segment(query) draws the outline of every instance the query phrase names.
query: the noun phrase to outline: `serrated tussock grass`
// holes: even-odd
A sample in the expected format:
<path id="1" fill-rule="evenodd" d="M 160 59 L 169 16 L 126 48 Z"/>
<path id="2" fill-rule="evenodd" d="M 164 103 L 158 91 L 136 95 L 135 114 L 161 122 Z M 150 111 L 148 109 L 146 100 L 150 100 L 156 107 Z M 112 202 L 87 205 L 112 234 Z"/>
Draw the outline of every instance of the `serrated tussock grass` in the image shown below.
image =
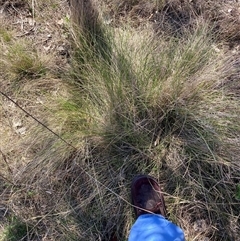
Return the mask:
<path id="1" fill-rule="evenodd" d="M 231 97 L 228 92 L 222 85 L 231 69 L 225 56 L 221 53 L 216 53 L 213 47 L 214 41 L 212 34 L 206 23 L 200 23 L 194 31 L 186 30 L 184 37 L 176 38 L 164 36 L 154 36 L 151 31 L 129 28 L 114 29 L 111 33 L 111 41 L 106 40 L 109 51 L 105 52 L 107 56 L 92 54 L 91 61 L 73 68 L 77 77 L 75 84 L 81 93 L 80 98 L 83 107 L 88 116 L 89 121 L 85 128 L 88 138 L 96 138 L 95 149 L 108 154 L 101 166 L 123 171 L 126 184 L 135 173 L 150 173 L 160 178 L 165 184 L 170 213 L 172 219 L 183 227 L 189 240 L 197 238 L 196 231 L 192 230 L 191 225 L 202 219 L 209 226 L 199 234 L 199 238 L 208 237 L 212 240 L 226 240 L 234 238 L 239 231 L 237 227 L 237 203 L 234 197 L 234 191 L 239 180 L 239 167 L 235 153 L 239 153 L 237 143 L 233 143 L 239 128 L 239 122 L 236 115 L 239 111 L 236 105 L 240 101 Z M 98 166 L 96 170 L 98 180 L 103 178 L 104 174 Z M 129 225 L 127 217 L 123 217 L 125 227 Z M 83 40 L 80 52 L 86 48 Z M 230 111 L 229 106 L 235 109 L 234 113 Z M 94 155 L 99 155 L 99 151 L 93 151 Z M 215 230 L 221 230 L 221 234 Z M 104 181 L 108 180 L 106 175 Z"/>
<path id="2" fill-rule="evenodd" d="M 30 222 L 36 229 L 36 233 L 43 233 L 47 227 L 49 237 L 61 240 L 109 240 L 114 233 L 120 240 L 126 240 L 131 226 L 134 221 L 129 194 L 129 185 L 135 175 L 141 173 L 152 175 L 159 179 L 163 187 L 170 219 L 179 225 L 184 229 L 187 240 L 235 240 L 239 233 L 239 202 L 236 198 L 239 182 L 239 108 L 239 100 L 224 84 L 234 68 L 222 52 L 216 52 L 213 47 L 214 37 L 207 24 L 199 24 L 195 30 L 187 31 L 179 38 L 162 35 L 156 36 L 150 28 L 135 29 L 128 26 L 120 28 L 105 27 L 100 21 L 92 3 L 87 1 L 86 11 L 77 11 L 85 1 L 71 1 L 74 11 L 72 68 L 69 74 L 64 80 L 68 85 L 68 94 L 58 100 L 53 119 L 49 118 L 49 123 L 57 123 L 57 130 L 72 146 L 66 145 L 43 128 L 30 138 L 32 149 L 35 149 L 36 157 L 17 172 L 13 181 L 19 184 L 11 196 L 10 208 L 26 222 Z M 31 212 L 25 208 L 31 206 Z"/>
<path id="3" fill-rule="evenodd" d="M 168 129 L 170 133 L 175 129 L 182 129 L 183 123 L 186 119 L 188 115 L 192 115 L 192 111 L 197 107 L 197 103 L 212 95 L 218 85 L 218 75 L 217 71 L 219 63 L 214 63 L 214 67 L 208 62 L 215 57 L 206 29 L 198 30 L 194 33 L 189 35 L 187 39 L 166 39 L 162 35 L 160 39 L 153 36 L 145 30 L 138 32 L 132 29 L 126 29 L 124 30 L 115 30 L 115 36 L 109 44 L 112 51 L 108 53 L 107 62 L 104 57 L 99 60 L 92 55 L 92 58 L 85 64 L 80 63 L 76 81 L 76 85 L 79 85 L 79 90 L 81 94 L 81 102 L 92 120 L 88 129 L 93 131 L 93 135 L 96 133 L 103 135 L 105 142 L 109 137 L 109 143 L 113 144 L 120 141 L 119 145 L 128 145 L 134 147 L 134 149 L 151 149 L 155 138 L 168 135 Z M 145 144 L 138 146 L 135 141 L 140 142 L 145 139 Z"/>
<path id="4" fill-rule="evenodd" d="M 50 68 L 49 66 L 50 62 L 50 57 L 48 57 L 42 53 L 41 53 L 34 47 L 32 42 L 21 39 L 18 39 L 11 37 L 11 32 L 3 28 L 0 32 L 0 36 L 1 46 L 0 46 L 2 54 L 0 61 L 0 71 L 2 74 L 2 78 L 6 79 L 6 80 L 2 87 L 4 87 L 8 84 L 15 85 L 21 84 L 21 82 L 27 83 L 29 79 L 30 80 L 38 79 L 45 76 L 47 72 Z"/>
<path id="5" fill-rule="evenodd" d="M 134 175 L 140 173 L 147 173 L 158 177 L 164 185 L 170 218 L 184 228 L 188 240 L 207 237 L 216 240 L 233 239 L 238 232 L 238 214 L 237 203 L 234 197 L 236 186 L 239 181 L 239 164 L 234 152 L 239 152 L 234 140 L 238 131 L 239 108 L 234 108 L 234 113 L 228 109 L 229 104 L 236 107 L 238 100 L 221 87 L 231 66 L 225 66 L 226 61 L 224 56 L 215 52 L 213 47 L 214 41 L 209 27 L 200 25 L 195 31 L 185 32 L 185 37 L 168 39 L 164 35 L 156 37 L 151 31 L 144 29 L 138 30 L 127 27 L 123 29 L 113 29 L 102 46 L 103 39 L 96 45 L 89 47 L 88 37 L 96 39 L 94 33 L 88 32 L 87 37 L 80 31 L 75 32 L 75 55 L 73 61 L 74 80 L 71 80 L 72 95 L 63 106 L 68 116 L 65 128 L 70 130 L 76 126 L 73 136 L 83 137 L 85 141 L 84 153 L 79 165 L 85 166 L 91 174 L 85 177 L 90 186 L 80 185 L 81 192 L 89 198 L 89 191 L 93 195 L 89 206 L 77 204 L 79 217 L 85 216 L 80 220 L 81 234 L 84 240 L 84 227 L 88 226 L 93 240 L 99 235 L 103 238 L 109 237 L 115 231 L 122 241 L 126 237 L 133 220 L 129 208 L 129 190 L 127 186 Z M 200 221 L 206 224 L 199 234 L 191 227 Z M 68 165 L 73 165 L 68 159 Z"/>

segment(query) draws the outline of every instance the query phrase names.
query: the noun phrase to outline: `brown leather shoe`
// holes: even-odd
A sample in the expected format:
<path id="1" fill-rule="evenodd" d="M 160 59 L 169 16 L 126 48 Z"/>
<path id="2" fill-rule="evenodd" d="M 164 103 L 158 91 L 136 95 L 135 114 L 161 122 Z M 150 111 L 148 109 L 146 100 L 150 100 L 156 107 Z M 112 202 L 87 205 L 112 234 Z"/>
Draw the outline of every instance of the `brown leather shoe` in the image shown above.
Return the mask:
<path id="1" fill-rule="evenodd" d="M 137 175 L 133 180 L 131 186 L 131 191 L 132 203 L 134 206 L 134 210 L 137 217 L 138 217 L 143 214 L 150 213 L 160 214 L 165 217 L 167 216 L 167 212 L 166 209 L 163 195 L 162 195 L 160 187 L 156 180 L 152 177 L 147 175 Z"/>

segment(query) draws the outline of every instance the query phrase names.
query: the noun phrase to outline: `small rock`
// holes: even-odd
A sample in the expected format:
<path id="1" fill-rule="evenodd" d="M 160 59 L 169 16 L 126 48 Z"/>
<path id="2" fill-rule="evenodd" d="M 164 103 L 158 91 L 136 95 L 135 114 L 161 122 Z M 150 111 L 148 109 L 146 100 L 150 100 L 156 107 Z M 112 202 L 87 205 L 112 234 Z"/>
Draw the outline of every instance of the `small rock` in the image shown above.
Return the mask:
<path id="1" fill-rule="evenodd" d="M 49 51 L 51 47 L 49 46 L 43 46 L 43 47 L 46 52 L 50 52 Z"/>
<path id="2" fill-rule="evenodd" d="M 16 132 L 21 135 L 25 135 L 26 133 L 26 127 L 22 127 L 18 129 L 17 130 Z"/>
<path id="3" fill-rule="evenodd" d="M 13 120 L 13 124 L 12 122 L 14 128 L 18 129 L 18 128 L 22 127 L 22 123 L 21 120 Z"/>
<path id="4" fill-rule="evenodd" d="M 219 53 L 221 51 L 217 46 L 213 45 L 212 46 L 213 48 L 216 53 Z"/>
<path id="5" fill-rule="evenodd" d="M 196 220 L 193 225 L 193 229 L 198 232 L 203 232 L 207 230 L 207 225 L 206 220 L 202 219 L 198 219 L 200 220 Z"/>
<path id="6" fill-rule="evenodd" d="M 60 55 L 64 55 L 68 56 L 69 55 L 68 50 L 66 46 L 60 46 L 57 48 L 57 52 L 58 51 Z"/>
<path id="7" fill-rule="evenodd" d="M 27 17 L 27 20 L 30 26 L 35 26 L 36 22 L 33 18 L 29 17 L 28 19 Z"/>
<path id="8" fill-rule="evenodd" d="M 63 46 L 59 46 L 57 49 L 59 52 L 64 51 L 65 51 L 64 47 Z"/>
<path id="9" fill-rule="evenodd" d="M 58 26 L 59 25 L 63 25 L 64 21 L 63 19 L 59 19 L 61 20 L 57 21 Z"/>

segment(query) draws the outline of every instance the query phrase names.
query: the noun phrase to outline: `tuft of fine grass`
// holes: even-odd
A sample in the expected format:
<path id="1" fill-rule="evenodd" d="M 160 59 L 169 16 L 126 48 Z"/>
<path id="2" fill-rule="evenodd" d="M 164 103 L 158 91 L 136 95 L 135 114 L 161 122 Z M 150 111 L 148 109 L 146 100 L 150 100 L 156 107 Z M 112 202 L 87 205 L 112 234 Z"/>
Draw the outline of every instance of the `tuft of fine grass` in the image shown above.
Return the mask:
<path id="1" fill-rule="evenodd" d="M 46 73 L 46 64 L 39 56 L 34 50 L 29 50 L 25 44 L 25 46 L 20 43 L 15 44 L 9 48 L 6 58 L 6 62 L 9 66 L 10 73 L 16 75 L 14 76 L 18 76 L 16 78 L 20 79 L 24 77 L 31 78 L 38 78 L 42 76 Z"/>
<path id="2" fill-rule="evenodd" d="M 19 39 L 13 37 L 14 33 L 1 26 L 0 34 L 1 48 L 2 53 L 0 70 L 3 74 L 3 78 L 7 78 L 11 82 L 18 81 L 24 79 L 34 79 L 42 77 L 45 75 L 48 69 L 47 66 L 49 63 L 49 58 L 48 58 L 42 54 L 34 47 L 32 42 Z"/>
<path id="3" fill-rule="evenodd" d="M 164 35 L 158 38 L 145 30 L 136 32 L 132 29 L 115 30 L 115 36 L 110 43 L 112 51 L 107 58 L 92 55 L 88 56 L 87 64 L 79 63 L 80 70 L 77 75 L 75 86 L 79 86 L 80 102 L 78 113 L 80 117 L 82 109 L 88 121 L 82 130 L 86 127 L 88 137 L 95 137 L 97 142 L 92 145 L 97 146 L 95 150 L 101 149 L 108 152 L 107 165 L 116 170 L 124 168 L 124 176 L 126 180 L 134 174 L 139 172 L 155 174 L 165 181 L 166 189 L 172 193 L 172 197 L 167 198 L 170 204 L 170 213 L 175 222 L 181 222 L 189 239 L 198 237 L 191 229 L 191 225 L 198 221 L 203 219 L 211 228 L 202 231 L 206 236 L 217 240 L 221 237 L 228 238 L 232 236 L 233 227 L 226 224 L 232 219 L 236 226 L 237 218 L 237 208 L 233 199 L 234 191 L 230 186 L 239 181 L 237 171 L 239 167 L 235 159 L 229 155 L 225 156 L 222 152 L 228 148 L 229 142 L 224 138 L 231 132 L 233 136 L 235 131 L 239 131 L 238 127 L 231 131 L 228 126 L 223 126 L 231 119 L 237 121 L 238 117 L 225 109 L 229 103 L 238 104 L 237 99 L 230 100 L 226 93 L 219 87 L 224 80 L 225 70 L 232 66 L 223 66 L 225 62 L 221 55 L 217 54 L 212 47 L 213 41 L 209 29 L 201 25 L 193 32 L 185 31 L 183 38 L 164 38 Z M 227 168 L 232 177 L 230 185 L 225 193 L 227 182 L 221 182 L 224 174 L 221 170 Z M 214 204 L 223 202 L 226 192 L 228 197 L 227 203 L 231 205 L 231 214 L 227 215 L 229 210 Z M 222 212 L 226 213 L 220 225 L 225 226 L 225 230 L 221 230 L 221 235 L 214 231 L 216 227 L 220 229 L 218 222 Z M 99 170 L 97 177 L 101 180 L 103 173 Z M 87 48 L 77 45 L 80 51 Z M 233 150 L 237 151 L 237 145 L 232 145 Z M 225 113 L 223 121 L 223 108 Z M 191 208 L 195 210 L 188 213 Z M 99 167 L 96 160 L 95 165 Z"/>
<path id="4" fill-rule="evenodd" d="M 5 228 L 3 236 L 1 240 L 4 241 L 11 241 L 28 240 L 32 238 L 32 237 L 30 234 L 30 229 L 31 229 L 28 224 L 21 222 L 23 221 L 16 219 L 18 218 L 12 218 L 12 219 L 8 226 Z"/>
<path id="5" fill-rule="evenodd" d="M 0 26 L 0 31 L 1 41 L 2 39 L 3 43 L 5 42 L 9 43 L 12 39 L 12 35 L 10 31 L 8 31 L 5 29 L 1 27 Z"/>

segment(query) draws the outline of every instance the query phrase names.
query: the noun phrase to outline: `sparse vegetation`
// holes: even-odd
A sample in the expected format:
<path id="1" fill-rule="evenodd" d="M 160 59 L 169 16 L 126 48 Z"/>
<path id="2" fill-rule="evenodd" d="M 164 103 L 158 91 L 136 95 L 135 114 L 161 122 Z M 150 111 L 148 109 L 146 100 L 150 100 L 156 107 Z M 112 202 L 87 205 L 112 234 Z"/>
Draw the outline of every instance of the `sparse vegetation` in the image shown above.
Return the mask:
<path id="1" fill-rule="evenodd" d="M 164 191 L 169 217 L 183 228 L 187 240 L 239 240 L 239 196 L 240 114 L 238 88 L 239 79 L 237 37 L 235 30 L 235 21 L 223 19 L 223 12 L 230 6 L 228 1 L 221 7 L 219 1 L 150 1 L 122 1 L 120 5 L 115 1 L 70 1 L 70 6 L 50 0 L 49 9 L 39 0 L 32 10 L 37 17 L 45 9 L 46 19 L 64 6 L 62 18 L 53 21 L 60 31 L 56 38 L 57 43 L 64 41 L 59 49 L 51 47 L 54 43 L 42 46 L 42 42 L 38 45 L 25 36 L 18 38 L 9 30 L 0 25 L 1 48 L 4 54 L 0 57 L 1 91 L 7 94 L 43 124 L 37 123 L 19 109 L 8 99 L 2 96 L 0 114 L 3 120 L 0 129 L 1 143 L 0 200 L 0 240 L 110 240 L 114 235 L 120 240 L 127 240 L 129 230 L 134 220 L 129 195 L 130 182 L 136 174 L 143 173 L 152 175 L 159 179 Z M 71 23 L 62 23 L 71 9 Z M 238 7 L 238 3 L 232 3 L 230 13 Z M 43 58 L 55 59 L 55 64 L 47 62 Z M 47 41 L 55 37 L 47 35 Z M 14 85 L 18 79 L 18 88 Z"/>
<path id="2" fill-rule="evenodd" d="M 12 46 L 11 46 L 7 53 L 6 60 L 7 61 L 6 65 L 8 65 L 9 71 L 18 76 L 15 78 L 21 78 L 26 77 L 31 79 L 32 78 L 37 78 L 44 74 L 46 71 L 46 67 L 42 61 L 39 57 L 39 54 L 35 53 L 35 51 L 30 49 L 22 44 L 16 44 Z"/>
<path id="3" fill-rule="evenodd" d="M 32 238 L 30 234 L 31 229 L 27 224 L 22 222 L 22 221 L 15 218 L 12 218 L 5 230 L 3 234 L 3 240 L 10 241 L 28 240 L 32 240 L 30 239 Z"/>

